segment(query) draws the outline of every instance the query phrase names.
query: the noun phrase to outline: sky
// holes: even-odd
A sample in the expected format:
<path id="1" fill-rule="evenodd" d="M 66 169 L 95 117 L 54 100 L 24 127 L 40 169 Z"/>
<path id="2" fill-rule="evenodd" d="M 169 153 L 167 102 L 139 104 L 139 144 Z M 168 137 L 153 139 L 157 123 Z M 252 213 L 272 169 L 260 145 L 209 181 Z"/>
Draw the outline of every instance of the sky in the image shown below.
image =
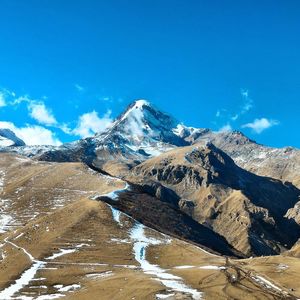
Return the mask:
<path id="1" fill-rule="evenodd" d="M 52 144 L 56 145 L 92 135 L 103 130 L 135 99 L 146 99 L 162 110 L 169 113 L 187 126 L 210 128 L 214 130 L 238 130 L 260 143 L 276 147 L 293 146 L 300 148 L 299 130 L 300 98 L 300 2 L 296 0 L 248 0 L 242 1 L 204 0 L 60 0 L 0 0 L 0 126 L 12 129 L 28 144 Z"/>

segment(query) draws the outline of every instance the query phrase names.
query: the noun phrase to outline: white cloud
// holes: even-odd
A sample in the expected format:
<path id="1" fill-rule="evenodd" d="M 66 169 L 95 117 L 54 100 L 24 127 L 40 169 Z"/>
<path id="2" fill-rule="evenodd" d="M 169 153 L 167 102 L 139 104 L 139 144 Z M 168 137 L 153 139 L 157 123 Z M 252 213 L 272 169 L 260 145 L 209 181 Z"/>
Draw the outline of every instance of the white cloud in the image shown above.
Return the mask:
<path id="1" fill-rule="evenodd" d="M 9 90 L 5 88 L 0 88 L 0 107 L 3 107 L 9 105 L 10 103 L 11 98 L 14 98 L 16 96 L 14 92 Z"/>
<path id="2" fill-rule="evenodd" d="M 253 108 L 253 101 L 250 97 L 249 95 L 249 91 L 246 89 L 241 89 L 240 93 L 241 93 L 242 98 L 242 102 L 239 110 L 237 113 L 233 114 L 229 112 L 225 109 L 220 109 L 217 111 L 215 116 L 218 118 L 227 118 L 229 123 L 230 122 L 235 121 L 245 114 Z"/>
<path id="3" fill-rule="evenodd" d="M 253 106 L 253 101 L 249 96 L 249 91 L 245 89 L 241 89 L 241 94 L 243 99 L 243 103 L 244 102 L 242 107 L 241 114 L 243 114 L 249 111 Z"/>
<path id="4" fill-rule="evenodd" d="M 233 121 L 236 121 L 238 119 L 239 115 L 237 114 L 235 114 L 235 115 L 231 117 L 232 122 Z"/>
<path id="5" fill-rule="evenodd" d="M 15 106 L 13 105 L 18 105 L 24 102 L 27 103 L 27 108 L 29 112 L 30 117 L 31 117 L 35 120 L 41 124 L 49 126 L 52 126 L 57 125 L 57 121 L 50 108 L 48 108 L 42 100 L 34 100 L 29 97 L 29 96 L 25 95 L 13 99 L 9 104 Z"/>
<path id="6" fill-rule="evenodd" d="M 0 107 L 2 107 L 6 106 L 6 101 L 5 96 L 3 92 L 0 92 Z"/>
<path id="7" fill-rule="evenodd" d="M 241 89 L 241 95 L 246 98 L 250 97 L 249 96 L 249 91 L 245 89 Z"/>
<path id="8" fill-rule="evenodd" d="M 102 118 L 99 117 L 97 112 L 95 111 L 91 111 L 93 112 L 86 113 L 80 116 L 79 119 L 77 126 L 72 132 L 74 134 L 84 138 L 92 135 L 96 133 L 104 131 L 107 128 L 111 125 L 112 121 L 111 115 L 111 111 L 109 109 L 104 115 Z"/>
<path id="9" fill-rule="evenodd" d="M 72 130 L 69 126 L 68 124 L 64 123 L 60 124 L 56 127 L 60 129 L 65 133 L 68 134 L 72 134 Z"/>
<path id="10" fill-rule="evenodd" d="M 223 132 L 232 131 L 232 128 L 230 124 L 227 124 L 225 125 L 219 129 L 219 132 Z"/>
<path id="11" fill-rule="evenodd" d="M 86 89 L 82 86 L 78 84 L 76 84 L 74 85 L 77 90 L 77 91 L 82 92 Z"/>
<path id="12" fill-rule="evenodd" d="M 40 126 L 36 125 L 27 125 L 24 127 L 19 128 L 15 126 L 12 122 L 0 122 L 0 128 L 7 128 L 11 130 L 28 145 L 53 145 L 57 146 L 62 144 L 60 140 L 56 138 L 54 133 L 50 130 Z"/>
<path id="13" fill-rule="evenodd" d="M 12 105 L 17 105 L 23 102 L 29 102 L 31 101 L 29 97 L 26 95 L 22 96 L 21 96 L 13 99 L 9 104 Z"/>
<path id="14" fill-rule="evenodd" d="M 242 125 L 242 128 L 251 128 L 255 133 L 259 134 L 265 130 L 271 127 L 279 124 L 279 122 L 275 120 L 270 120 L 266 118 L 262 118 L 260 119 L 256 119 L 251 123 L 249 123 Z"/>
<path id="15" fill-rule="evenodd" d="M 53 125 L 57 124 L 57 122 L 54 116 L 49 108 L 47 108 L 43 102 L 31 101 L 30 101 L 28 105 L 28 108 L 30 116 L 41 124 L 48 125 Z"/>

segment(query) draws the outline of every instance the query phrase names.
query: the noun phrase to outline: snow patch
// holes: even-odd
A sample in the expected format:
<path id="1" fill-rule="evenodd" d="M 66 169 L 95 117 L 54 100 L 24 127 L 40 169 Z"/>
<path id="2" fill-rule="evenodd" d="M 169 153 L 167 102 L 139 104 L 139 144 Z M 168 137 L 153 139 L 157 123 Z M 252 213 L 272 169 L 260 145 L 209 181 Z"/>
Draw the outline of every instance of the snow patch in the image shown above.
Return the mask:
<path id="1" fill-rule="evenodd" d="M 156 299 L 168 299 L 170 297 L 174 296 L 174 293 L 170 293 L 172 294 L 156 294 Z"/>
<path id="2" fill-rule="evenodd" d="M 63 292 L 74 291 L 80 288 L 81 286 L 78 284 L 74 284 L 70 285 L 64 286 L 57 285 L 53 287 L 57 287 L 59 292 Z"/>
<path id="3" fill-rule="evenodd" d="M 282 291 L 283 290 L 266 279 L 261 276 L 258 275 L 256 276 L 251 277 L 257 282 L 262 285 L 268 288 L 269 289 L 274 289 L 278 291 Z"/>
<path id="4" fill-rule="evenodd" d="M 11 299 L 13 295 L 19 291 L 30 282 L 35 275 L 38 269 L 42 267 L 45 263 L 40 261 L 35 261 L 30 268 L 23 272 L 20 278 L 16 280 L 13 284 L 8 287 L 1 292 L 0 293 L 0 299 L 3 300 Z"/>
<path id="5" fill-rule="evenodd" d="M 8 230 L 8 226 L 11 221 L 13 218 L 9 215 L 5 214 L 1 214 L 0 217 L 0 233 L 3 233 L 7 231 Z"/>
<path id="6" fill-rule="evenodd" d="M 73 253 L 77 251 L 77 249 L 60 249 L 59 248 L 60 252 L 53 254 L 53 255 L 46 258 L 48 260 L 52 260 L 61 256 L 68 254 Z"/>
<path id="7" fill-rule="evenodd" d="M 18 239 L 24 235 L 24 233 L 20 233 L 17 237 L 14 238 L 14 240 Z"/>
<path id="8" fill-rule="evenodd" d="M 167 287 L 172 289 L 172 290 L 184 293 L 187 293 L 191 295 L 193 299 L 201 299 L 202 293 L 195 289 L 189 287 L 184 283 L 182 278 L 166 272 L 167 271 L 156 265 L 152 264 L 146 260 L 146 248 L 150 245 L 157 245 L 163 242 L 156 239 L 146 237 L 144 229 L 144 224 L 136 223 L 134 227 L 131 229 L 130 236 L 134 243 L 133 248 L 135 259 L 139 262 L 141 267 L 146 274 L 150 274 L 156 276 L 155 280 L 157 280 Z"/>
<path id="9" fill-rule="evenodd" d="M 199 267 L 200 269 L 213 270 L 222 270 L 227 268 L 223 266 L 219 266 L 209 265 L 207 266 L 203 266 Z"/>
<path id="10" fill-rule="evenodd" d="M 112 212 L 112 216 L 114 220 L 115 221 L 121 226 L 122 226 L 122 222 L 121 224 L 120 219 L 121 212 L 113 207 L 112 206 L 108 206 L 110 207 Z"/>
<path id="11" fill-rule="evenodd" d="M 175 269 L 186 269 L 193 268 L 196 266 L 184 265 L 182 266 L 176 266 Z"/>
<path id="12" fill-rule="evenodd" d="M 120 243 L 128 243 L 126 244 L 131 243 L 128 239 L 121 239 L 115 238 L 111 238 L 110 242 L 111 240 L 111 242 Z"/>
<path id="13" fill-rule="evenodd" d="M 106 194 L 100 195 L 96 195 L 91 198 L 91 199 L 96 200 L 98 199 L 96 198 L 103 197 L 107 197 L 113 200 L 117 200 L 120 193 L 127 191 L 125 190 L 130 190 L 130 186 L 126 181 L 125 183 L 125 187 L 121 189 L 115 190 Z"/>
<path id="14" fill-rule="evenodd" d="M 280 270 L 285 270 L 289 268 L 289 266 L 281 263 L 277 266 L 277 268 L 275 269 Z"/>
<path id="15" fill-rule="evenodd" d="M 65 296 L 66 295 L 56 293 L 54 294 L 42 295 L 35 298 L 33 299 L 38 300 L 48 300 L 61 298 Z"/>
<path id="16" fill-rule="evenodd" d="M 102 278 L 109 277 L 113 275 L 113 272 L 111 271 L 105 271 L 107 272 L 97 273 L 91 273 L 86 275 L 87 278 L 97 279 Z"/>

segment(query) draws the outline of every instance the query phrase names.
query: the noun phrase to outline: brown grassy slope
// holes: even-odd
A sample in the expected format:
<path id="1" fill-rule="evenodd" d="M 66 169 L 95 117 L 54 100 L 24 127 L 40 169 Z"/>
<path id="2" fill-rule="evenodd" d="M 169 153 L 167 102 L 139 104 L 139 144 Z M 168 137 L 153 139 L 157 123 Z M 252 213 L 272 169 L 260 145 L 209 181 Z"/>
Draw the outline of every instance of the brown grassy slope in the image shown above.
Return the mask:
<path id="1" fill-rule="evenodd" d="M 10 206 L 5 207 L 5 213 L 12 213 L 16 209 L 20 217 L 17 221 L 26 225 L 9 227 L 10 231 L 1 235 L 1 253 L 5 252 L 5 258 L 0 259 L 0 289 L 11 284 L 31 263 L 20 247 L 24 248 L 36 258 L 45 262 L 45 266 L 37 271 L 34 281 L 30 281 L 16 296 L 31 296 L 57 294 L 66 295 L 65 299 L 154 299 L 157 293 L 171 293 L 158 281 L 153 279 L 153 275 L 145 274 L 134 259 L 132 244 L 129 240 L 129 233 L 135 221 L 121 214 L 121 226 L 113 220 L 110 208 L 103 203 L 87 199 L 91 195 L 104 193 L 124 186 L 121 181 L 110 181 L 107 177 L 88 171 L 82 164 L 52 164 L 20 160 L 8 156 L 9 162 L 1 156 L 1 169 L 7 171 L 4 187 L 5 198 L 10 200 Z M 204 299 L 226 299 L 230 298 L 241 299 L 292 299 L 261 286 L 256 286 L 247 279 L 242 279 L 240 284 L 232 283 L 227 271 L 200 269 L 208 265 L 223 266 L 227 264 L 224 258 L 212 255 L 190 244 L 173 238 L 171 243 L 149 247 L 146 256 L 149 261 L 167 269 L 169 273 L 181 276 L 186 284 L 204 292 Z M 47 261 L 46 258 L 55 253 L 59 253 L 60 249 L 77 249 L 76 251 Z M 73 284 L 80 285 L 79 289 L 68 292 L 59 292 L 57 285 L 69 286 Z M 160 234 L 151 230 L 145 230 L 148 237 L 163 238 Z M 175 299 L 190 299 L 189 295 L 175 292 Z M 184 264 L 197 267 L 190 269 L 177 269 Z M 3 238 L 14 243 L 17 247 L 5 242 Z M 52 199 L 62 198 L 58 203 Z M 103 277 L 93 277 L 95 273 Z M 31 178 L 26 178 L 29 172 Z"/>

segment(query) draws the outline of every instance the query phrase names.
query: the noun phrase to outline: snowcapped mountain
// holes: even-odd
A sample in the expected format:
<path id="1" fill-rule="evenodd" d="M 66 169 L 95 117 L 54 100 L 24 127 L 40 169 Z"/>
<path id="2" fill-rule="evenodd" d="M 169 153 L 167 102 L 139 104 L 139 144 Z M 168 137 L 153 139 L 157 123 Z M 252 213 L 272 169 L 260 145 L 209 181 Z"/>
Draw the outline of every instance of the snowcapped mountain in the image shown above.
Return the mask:
<path id="1" fill-rule="evenodd" d="M 21 146 L 25 146 L 25 142 L 21 139 L 16 136 L 14 132 L 9 129 L 0 129 L 0 147 L 4 147 Z"/>
<path id="2" fill-rule="evenodd" d="M 148 102 L 144 100 L 138 100 L 131 103 L 128 107 L 113 123 L 107 130 L 94 136 L 61 146 L 42 153 L 38 157 L 43 160 L 68 161 L 82 161 L 99 164 L 104 161 L 113 160 L 134 160 L 141 161 L 153 156 L 156 156 L 164 152 L 180 146 L 185 146 L 191 143 L 185 140 L 185 137 L 195 132 L 206 131 L 202 129 L 197 129 L 190 127 L 186 127 L 178 122 L 176 119 L 158 110 Z"/>
<path id="3" fill-rule="evenodd" d="M 169 149 L 171 149 L 177 146 L 184 146 L 188 144 L 184 139 L 177 134 L 175 130 L 179 123 L 172 117 L 156 109 L 148 102 L 144 100 L 139 100 L 132 103 L 123 114 L 121 114 L 107 131 L 100 134 L 96 134 L 95 139 L 99 140 L 103 144 L 118 148 L 122 145 L 135 152 L 148 156 L 156 155 Z"/>

